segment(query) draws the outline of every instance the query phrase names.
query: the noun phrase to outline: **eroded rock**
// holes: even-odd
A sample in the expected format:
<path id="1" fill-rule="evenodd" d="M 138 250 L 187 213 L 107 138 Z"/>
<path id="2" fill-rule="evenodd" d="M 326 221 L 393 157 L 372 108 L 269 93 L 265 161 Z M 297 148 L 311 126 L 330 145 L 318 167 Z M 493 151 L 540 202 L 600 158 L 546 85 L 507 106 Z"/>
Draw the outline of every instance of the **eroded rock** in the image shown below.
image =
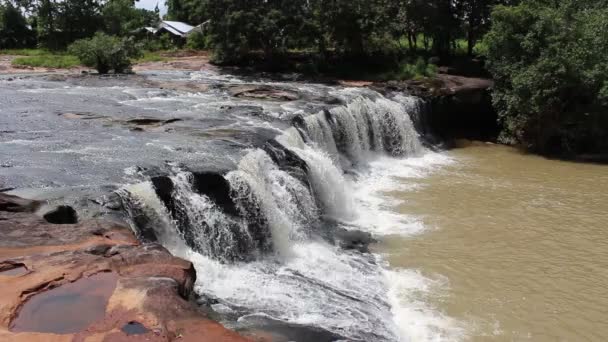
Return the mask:
<path id="1" fill-rule="evenodd" d="M 169 341 L 179 337 L 184 341 L 248 341 L 241 336 L 206 318 L 188 298 L 191 294 L 196 276 L 193 265 L 188 261 L 174 257 L 163 247 L 154 243 L 139 243 L 129 228 L 112 223 L 94 220 L 71 224 L 51 224 L 30 212 L 31 202 L 13 197 L 1 197 L 7 204 L 0 209 L 0 341 L 117 341 L 138 339 L 153 341 Z M 137 322 L 150 330 L 139 335 L 131 335 L 121 329 L 131 322 Z"/>

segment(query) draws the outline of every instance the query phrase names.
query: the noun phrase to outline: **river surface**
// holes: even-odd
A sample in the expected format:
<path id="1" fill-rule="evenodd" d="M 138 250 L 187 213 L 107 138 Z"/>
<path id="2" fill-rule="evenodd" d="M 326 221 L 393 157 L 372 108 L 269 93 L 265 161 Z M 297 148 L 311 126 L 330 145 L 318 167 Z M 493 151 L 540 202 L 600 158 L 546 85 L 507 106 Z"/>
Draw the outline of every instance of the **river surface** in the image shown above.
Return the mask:
<path id="1" fill-rule="evenodd" d="M 510 148 L 489 145 L 468 147 L 445 152 L 446 163 L 425 173 L 397 177 L 398 190 L 385 192 L 388 202 L 393 201 L 395 211 L 423 224 L 427 231 L 409 237 L 387 236 L 377 248 L 395 268 L 424 275 L 426 282 L 419 293 L 400 297 L 404 301 L 418 300 L 425 301 L 449 317 L 443 321 L 454 329 L 460 329 L 465 341 L 605 341 L 608 330 L 608 167 L 596 165 L 556 161 L 522 154 Z"/>
<path id="2" fill-rule="evenodd" d="M 72 76 L 28 76 L 10 80 L 0 77 L 0 189 L 22 196 L 75 207 L 81 219 L 103 217 L 128 222 L 141 240 L 160 242 L 174 254 L 192 261 L 199 275 L 195 287 L 201 306 L 228 327 L 251 335 L 260 330 L 272 334 L 274 341 L 451 341 L 502 340 L 563 341 L 600 340 L 607 335 L 608 234 L 608 168 L 600 166 L 552 161 L 519 154 L 505 147 L 481 146 L 438 152 L 417 133 L 413 119 L 425 113 L 421 99 L 399 93 L 381 94 L 368 89 L 229 75 L 210 71 L 193 72 L 161 71 L 126 77 Z M 367 251 L 368 233 L 379 242 Z"/>

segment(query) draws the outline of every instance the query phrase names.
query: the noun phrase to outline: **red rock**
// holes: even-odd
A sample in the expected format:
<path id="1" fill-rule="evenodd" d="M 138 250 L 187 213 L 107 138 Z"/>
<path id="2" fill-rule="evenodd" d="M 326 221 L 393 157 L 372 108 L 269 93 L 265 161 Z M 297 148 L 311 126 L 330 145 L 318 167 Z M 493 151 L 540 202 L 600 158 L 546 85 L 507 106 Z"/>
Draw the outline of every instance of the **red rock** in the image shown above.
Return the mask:
<path id="1" fill-rule="evenodd" d="M 47 222 L 31 213 L 37 205 L 30 201 L 0 193 L 0 341 L 143 341 L 168 341 L 178 338 L 182 341 L 218 342 L 251 341 L 205 317 L 193 302 L 186 299 L 191 295 L 196 275 L 193 265 L 188 261 L 174 257 L 159 244 L 140 244 L 129 228 L 106 222 L 93 220 L 74 224 L 55 225 Z M 141 323 L 144 333 L 130 336 L 121 329 L 131 322 Z"/>

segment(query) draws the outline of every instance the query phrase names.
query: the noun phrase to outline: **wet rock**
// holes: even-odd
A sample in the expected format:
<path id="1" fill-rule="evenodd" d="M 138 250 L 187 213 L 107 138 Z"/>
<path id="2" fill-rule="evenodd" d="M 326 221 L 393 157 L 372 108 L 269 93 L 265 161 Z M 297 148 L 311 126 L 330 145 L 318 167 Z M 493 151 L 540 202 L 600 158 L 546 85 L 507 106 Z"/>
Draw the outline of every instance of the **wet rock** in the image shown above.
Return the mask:
<path id="1" fill-rule="evenodd" d="M 89 277 L 84 277 L 75 281 L 40 293 L 33 296 L 22 306 L 17 317 L 12 321 L 10 330 L 14 332 L 33 332 L 62 334 L 77 333 L 84 330 L 94 322 L 103 319 L 105 315 L 105 309 L 112 294 L 115 290 L 118 278 L 118 274 L 107 272 L 102 272 Z"/>
<path id="2" fill-rule="evenodd" d="M 207 196 L 226 213 L 232 215 L 239 215 L 235 205 L 230 195 L 231 188 L 229 183 L 223 175 L 215 172 L 193 172 L 193 188 L 196 192 Z"/>
<path id="3" fill-rule="evenodd" d="M 55 224 L 74 224 L 78 222 L 78 217 L 76 211 L 72 207 L 65 205 L 61 205 L 43 215 L 43 217 L 47 222 Z"/>
<path id="4" fill-rule="evenodd" d="M 375 241 L 370 233 L 364 232 L 357 230 L 348 230 L 344 228 L 338 228 L 335 232 L 335 236 L 341 248 L 348 250 L 356 250 L 362 253 L 369 253 L 369 245 Z"/>
<path id="5" fill-rule="evenodd" d="M 177 118 L 170 119 L 164 120 L 153 118 L 138 118 L 134 119 L 126 120 L 125 124 L 130 125 L 135 125 L 130 128 L 131 131 L 142 131 L 159 129 L 161 127 L 168 124 L 181 121 L 181 119 Z"/>
<path id="6" fill-rule="evenodd" d="M 0 193 L 0 211 L 17 212 L 33 212 L 37 210 L 41 206 L 42 202 L 34 200 L 30 200 L 7 194 L 3 193 Z"/>
<path id="7" fill-rule="evenodd" d="M 239 323 L 243 325 L 242 334 L 257 341 L 288 342 L 294 341 L 299 342 L 306 342 L 310 341 L 321 342 L 346 341 L 344 337 L 325 330 L 321 328 L 284 322 L 263 316 L 249 316 L 241 319 Z"/>
<path id="8" fill-rule="evenodd" d="M 241 86 L 234 86 L 228 89 L 231 96 L 243 98 L 249 98 L 259 100 L 290 101 L 294 101 L 300 99 L 300 95 L 296 92 L 292 90 L 266 85 L 245 85 Z"/>
<path id="9" fill-rule="evenodd" d="M 63 117 L 69 119 L 91 120 L 103 119 L 107 119 L 107 117 L 105 116 L 100 115 L 92 113 L 88 113 L 84 112 L 76 113 L 69 112 L 67 113 L 63 113 L 59 115 Z"/>
<path id="10" fill-rule="evenodd" d="M 237 334 L 206 318 L 198 309 L 196 304 L 187 300 L 191 294 L 196 276 L 194 268 L 190 262 L 174 257 L 159 244 L 138 242 L 129 228 L 108 222 L 94 220 L 72 224 L 57 225 L 49 223 L 32 213 L 0 210 L 0 312 L 0 341 L 82 341 L 87 340 L 120 341 L 141 336 L 151 341 L 169 341 L 179 337 L 184 341 L 248 341 Z M 132 322 L 136 322 L 151 331 L 138 335 L 131 335 L 121 329 Z M 12 202 L 28 202 L 12 198 Z M 20 275 L 12 275 L 18 270 Z"/>
<path id="11" fill-rule="evenodd" d="M 225 262 L 252 260 L 257 254 L 272 250 L 272 241 L 267 220 L 261 211 L 259 203 L 251 191 L 243 190 L 243 192 L 252 195 L 243 197 L 233 193 L 231 186 L 221 172 L 211 171 L 192 171 L 188 180 L 193 192 L 204 196 L 213 202 L 225 215 L 221 227 L 210 225 L 204 220 L 198 219 L 191 214 L 191 203 L 175 198 L 174 190 L 176 186 L 169 176 L 157 176 L 152 178 L 152 183 L 158 196 L 170 213 L 187 245 L 201 254 L 208 255 Z M 248 222 L 247 232 L 242 232 L 241 221 Z M 145 226 L 138 230 L 146 231 Z M 237 198 L 238 204 L 232 199 Z M 202 237 L 208 237 L 204 241 Z"/>
<path id="12" fill-rule="evenodd" d="M 16 263 L 6 262 L 8 263 L 0 264 L 0 276 L 20 276 L 28 273 L 28 270 L 23 263 Z"/>
<path id="13" fill-rule="evenodd" d="M 147 329 L 145 326 L 138 322 L 133 321 L 124 325 L 121 329 L 121 331 L 122 331 L 128 335 L 141 335 L 150 332 L 150 329 Z"/>
<path id="14" fill-rule="evenodd" d="M 452 142 L 456 139 L 462 138 L 476 140 L 495 141 L 501 129 L 496 112 L 492 106 L 490 89 L 493 85 L 493 81 L 489 79 L 440 74 L 435 77 L 420 80 L 400 81 L 391 81 L 384 83 L 374 84 L 371 88 L 390 97 L 391 93 L 403 92 L 420 97 L 426 101 L 426 108 L 418 115 L 411 117 L 417 130 L 429 143 L 436 144 L 440 141 Z"/>
<path id="15" fill-rule="evenodd" d="M 310 188 L 308 175 L 309 169 L 305 161 L 300 158 L 297 154 L 286 148 L 280 143 L 274 139 L 270 139 L 265 145 L 263 149 L 280 168 L 299 180 L 309 188 Z"/>

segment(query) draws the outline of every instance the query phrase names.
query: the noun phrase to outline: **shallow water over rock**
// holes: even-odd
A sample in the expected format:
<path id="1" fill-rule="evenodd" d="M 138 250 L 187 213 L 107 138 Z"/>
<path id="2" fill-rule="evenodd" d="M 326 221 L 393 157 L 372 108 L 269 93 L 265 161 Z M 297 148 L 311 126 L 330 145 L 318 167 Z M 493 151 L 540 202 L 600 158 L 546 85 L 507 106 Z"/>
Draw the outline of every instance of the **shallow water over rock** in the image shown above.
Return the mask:
<path id="1" fill-rule="evenodd" d="M 107 272 L 80 279 L 75 281 L 35 295 L 27 300 L 11 324 L 11 331 L 18 332 L 34 332 L 64 334 L 81 332 L 94 322 L 104 317 L 109 299 L 116 286 L 118 276 L 114 273 Z"/>

